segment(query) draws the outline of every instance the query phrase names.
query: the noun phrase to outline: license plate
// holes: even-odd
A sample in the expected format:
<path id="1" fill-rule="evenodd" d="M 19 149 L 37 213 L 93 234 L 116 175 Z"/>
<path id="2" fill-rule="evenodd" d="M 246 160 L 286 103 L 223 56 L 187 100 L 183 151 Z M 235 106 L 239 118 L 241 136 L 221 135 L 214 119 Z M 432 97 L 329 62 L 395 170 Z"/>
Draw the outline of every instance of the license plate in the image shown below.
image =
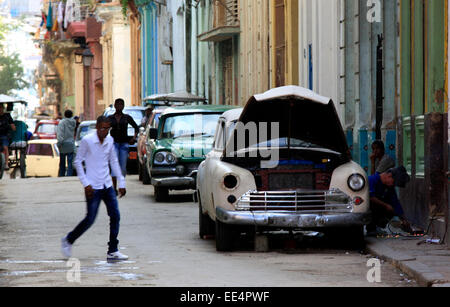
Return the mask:
<path id="1" fill-rule="evenodd" d="M 130 152 L 129 154 L 129 158 L 132 160 L 136 160 L 137 158 L 137 152 Z"/>

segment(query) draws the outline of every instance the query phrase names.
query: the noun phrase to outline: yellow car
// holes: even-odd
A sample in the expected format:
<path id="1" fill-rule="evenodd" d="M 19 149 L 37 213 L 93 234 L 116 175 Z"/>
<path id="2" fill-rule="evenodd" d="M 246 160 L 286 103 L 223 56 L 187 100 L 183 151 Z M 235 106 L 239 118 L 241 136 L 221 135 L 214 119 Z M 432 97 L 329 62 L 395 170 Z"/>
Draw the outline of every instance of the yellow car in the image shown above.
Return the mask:
<path id="1" fill-rule="evenodd" d="M 39 140 L 32 140 L 28 142 L 28 146 L 26 160 L 26 171 L 28 177 L 58 177 L 59 165 L 60 158 L 59 157 L 59 151 L 57 147 L 57 139 L 41 139 Z"/>

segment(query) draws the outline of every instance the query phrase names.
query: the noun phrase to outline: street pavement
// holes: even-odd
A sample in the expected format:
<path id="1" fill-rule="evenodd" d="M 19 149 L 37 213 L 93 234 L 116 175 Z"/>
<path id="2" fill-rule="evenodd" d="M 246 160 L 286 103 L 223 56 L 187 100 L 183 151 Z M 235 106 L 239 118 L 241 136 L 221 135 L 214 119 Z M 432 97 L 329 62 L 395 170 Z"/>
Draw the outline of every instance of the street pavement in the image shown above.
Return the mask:
<path id="1" fill-rule="evenodd" d="M 450 249 L 445 245 L 427 243 L 428 236 L 420 237 L 399 236 L 395 237 L 366 238 L 367 248 L 370 253 L 379 257 L 387 261 L 416 280 L 419 285 L 425 287 L 450 287 Z"/>
<path id="2" fill-rule="evenodd" d="M 270 236 L 272 248 L 267 252 L 255 252 L 252 243 L 244 239 L 236 251 L 229 253 L 216 253 L 214 239 L 201 240 L 198 235 L 198 207 L 192 200 L 192 192 L 178 192 L 171 195 L 168 203 L 155 203 L 152 186 L 143 186 L 135 176 L 127 176 L 127 195 L 119 201 L 121 210 L 120 251 L 130 256 L 128 261 L 112 263 L 106 261 L 109 222 L 105 207 L 101 207 L 95 224 L 74 244 L 72 260 L 64 259 L 60 252 L 60 240 L 81 221 L 85 214 L 85 203 L 82 186 L 76 177 L 54 178 L 4 179 L 0 181 L 0 286 L 60 286 L 64 287 L 93 286 L 235 287 L 307 287 L 311 286 L 403 287 L 417 286 L 416 281 L 406 275 L 388 261 L 380 260 L 380 282 L 369 282 L 368 276 L 372 267 L 367 264 L 375 256 L 356 251 L 333 248 L 316 243 L 313 238 L 293 246 L 284 234 Z"/>

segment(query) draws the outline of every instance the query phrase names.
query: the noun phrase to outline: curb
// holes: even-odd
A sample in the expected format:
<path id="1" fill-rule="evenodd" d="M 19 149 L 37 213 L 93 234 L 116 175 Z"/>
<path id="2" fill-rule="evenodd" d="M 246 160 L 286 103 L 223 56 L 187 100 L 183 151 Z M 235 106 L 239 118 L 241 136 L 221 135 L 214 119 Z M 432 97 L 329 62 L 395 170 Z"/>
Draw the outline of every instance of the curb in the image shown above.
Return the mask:
<path id="1" fill-rule="evenodd" d="M 421 287 L 428 287 L 445 286 L 449 284 L 443 275 L 435 271 L 428 266 L 416 260 L 415 257 L 394 250 L 375 238 L 366 238 L 366 248 L 368 252 L 390 263 L 407 275 L 415 279 Z"/>

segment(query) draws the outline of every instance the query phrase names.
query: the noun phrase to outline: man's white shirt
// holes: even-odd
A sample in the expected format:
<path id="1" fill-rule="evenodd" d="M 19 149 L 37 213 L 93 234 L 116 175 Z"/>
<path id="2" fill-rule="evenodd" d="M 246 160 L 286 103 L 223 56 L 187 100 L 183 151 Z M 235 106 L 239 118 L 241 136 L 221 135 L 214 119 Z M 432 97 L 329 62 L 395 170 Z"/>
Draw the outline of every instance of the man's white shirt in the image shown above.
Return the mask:
<path id="1" fill-rule="evenodd" d="M 126 188 L 125 179 L 122 174 L 114 146 L 113 138 L 109 135 L 104 139 L 103 143 L 101 143 L 96 132 L 89 134 L 82 139 L 80 145 L 76 154 L 76 158 L 74 162 L 79 179 L 84 187 L 91 185 L 93 189 L 102 189 L 112 187 L 112 181 L 110 173 L 110 166 L 114 174 L 119 174 L 118 178 L 118 188 Z M 86 172 L 85 172 L 82 164 L 83 160 L 85 163 Z"/>

